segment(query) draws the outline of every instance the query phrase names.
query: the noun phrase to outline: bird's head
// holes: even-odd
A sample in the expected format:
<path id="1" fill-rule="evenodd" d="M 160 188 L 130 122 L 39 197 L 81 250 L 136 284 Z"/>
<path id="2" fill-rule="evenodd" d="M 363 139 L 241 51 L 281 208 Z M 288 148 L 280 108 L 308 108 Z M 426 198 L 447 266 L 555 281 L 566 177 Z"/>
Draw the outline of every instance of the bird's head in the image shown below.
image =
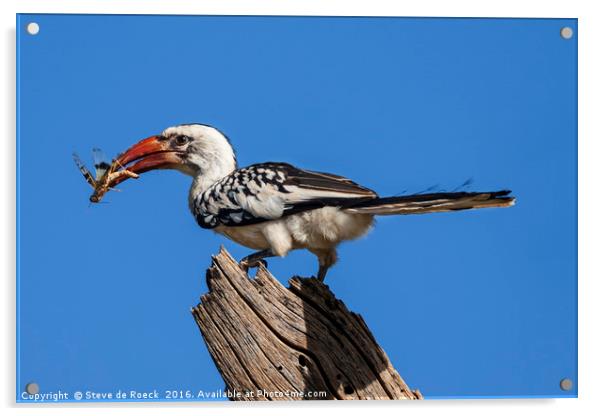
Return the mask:
<path id="1" fill-rule="evenodd" d="M 233 149 L 225 135 L 215 128 L 207 125 L 199 124 L 186 124 L 167 128 L 161 134 L 152 136 L 142 140 L 128 149 L 117 158 L 118 163 L 134 173 L 141 173 L 157 169 L 175 169 L 191 176 L 195 176 L 203 174 L 226 174 L 236 169 L 236 161 Z"/>

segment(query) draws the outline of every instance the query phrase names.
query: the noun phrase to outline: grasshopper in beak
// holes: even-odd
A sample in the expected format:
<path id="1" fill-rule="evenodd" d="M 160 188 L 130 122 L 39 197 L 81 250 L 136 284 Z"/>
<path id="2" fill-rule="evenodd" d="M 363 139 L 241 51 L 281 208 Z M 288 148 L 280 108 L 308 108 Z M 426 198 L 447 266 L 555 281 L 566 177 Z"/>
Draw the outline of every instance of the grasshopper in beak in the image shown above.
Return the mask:
<path id="1" fill-rule="evenodd" d="M 89 199 L 93 203 L 99 203 L 109 190 L 116 190 L 113 186 L 117 183 L 129 178 L 133 178 L 137 179 L 139 175 L 125 168 L 115 158 L 110 165 L 106 160 L 102 151 L 97 148 L 92 149 L 95 172 L 95 176 L 91 173 L 81 160 L 77 153 L 73 153 L 73 158 L 75 163 L 86 180 L 94 190 Z"/>

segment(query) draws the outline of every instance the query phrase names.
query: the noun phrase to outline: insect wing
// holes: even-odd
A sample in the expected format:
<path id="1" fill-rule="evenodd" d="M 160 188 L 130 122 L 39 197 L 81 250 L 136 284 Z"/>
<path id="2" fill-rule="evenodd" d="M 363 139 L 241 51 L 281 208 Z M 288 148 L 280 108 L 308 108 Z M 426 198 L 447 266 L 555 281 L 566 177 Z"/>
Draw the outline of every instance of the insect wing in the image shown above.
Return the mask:
<path id="1" fill-rule="evenodd" d="M 92 150 L 93 159 L 95 170 L 96 179 L 97 181 L 104 177 L 104 176 L 110 168 L 112 166 L 107 162 L 103 151 L 97 147 Z"/>
<path id="2" fill-rule="evenodd" d="M 85 166 L 77 154 L 74 151 L 73 155 L 73 159 L 76 165 L 84 177 L 87 182 L 94 188 L 96 188 L 96 181 L 95 179 L 90 172 Z"/>

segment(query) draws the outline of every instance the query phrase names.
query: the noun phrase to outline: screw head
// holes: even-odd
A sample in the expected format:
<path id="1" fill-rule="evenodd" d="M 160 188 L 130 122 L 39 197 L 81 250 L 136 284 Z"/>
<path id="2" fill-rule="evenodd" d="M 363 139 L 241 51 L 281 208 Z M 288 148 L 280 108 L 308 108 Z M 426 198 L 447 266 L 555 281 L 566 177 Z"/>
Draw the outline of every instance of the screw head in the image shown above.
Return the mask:
<path id="1" fill-rule="evenodd" d="M 573 384 L 572 380 L 568 378 L 565 378 L 560 381 L 560 388 L 564 391 L 568 391 L 572 389 L 573 385 Z"/>
<path id="2" fill-rule="evenodd" d="M 573 32 L 572 28 L 567 26 L 568 27 L 563 27 L 560 32 L 561 37 L 568 40 L 569 38 L 570 40 L 573 36 Z"/>
<path id="3" fill-rule="evenodd" d="M 25 391 L 29 394 L 35 394 L 39 393 L 40 389 L 38 384 L 34 382 L 30 383 L 28 383 L 25 387 Z"/>
<path id="4" fill-rule="evenodd" d="M 31 35 L 36 35 L 39 33 L 40 29 L 40 27 L 38 23 L 34 22 L 31 22 L 27 24 L 26 29 L 27 33 L 28 33 Z"/>

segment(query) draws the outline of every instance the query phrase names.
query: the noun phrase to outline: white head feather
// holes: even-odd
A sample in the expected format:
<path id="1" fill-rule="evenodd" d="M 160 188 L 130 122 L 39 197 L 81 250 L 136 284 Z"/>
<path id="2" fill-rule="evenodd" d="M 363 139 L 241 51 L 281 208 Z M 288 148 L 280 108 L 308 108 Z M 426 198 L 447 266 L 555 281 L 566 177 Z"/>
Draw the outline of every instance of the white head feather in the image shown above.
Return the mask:
<path id="1" fill-rule="evenodd" d="M 190 138 L 186 151 L 185 163 L 178 169 L 184 173 L 194 177 L 189 194 L 189 201 L 191 205 L 195 196 L 201 193 L 222 178 L 233 172 L 236 168 L 236 160 L 234 151 L 225 135 L 215 128 L 207 125 L 199 124 L 188 124 L 166 128 L 161 135 L 167 138 L 179 136 L 186 136 Z"/>
<path id="2" fill-rule="evenodd" d="M 178 136 L 186 136 L 190 138 L 190 142 L 186 150 L 186 166 L 181 169 L 184 173 L 195 177 L 201 175 L 210 180 L 215 181 L 222 178 L 236 169 L 236 159 L 233 149 L 225 135 L 215 128 L 207 125 L 197 124 L 187 124 L 167 128 L 163 131 L 162 135 L 167 138 Z"/>

